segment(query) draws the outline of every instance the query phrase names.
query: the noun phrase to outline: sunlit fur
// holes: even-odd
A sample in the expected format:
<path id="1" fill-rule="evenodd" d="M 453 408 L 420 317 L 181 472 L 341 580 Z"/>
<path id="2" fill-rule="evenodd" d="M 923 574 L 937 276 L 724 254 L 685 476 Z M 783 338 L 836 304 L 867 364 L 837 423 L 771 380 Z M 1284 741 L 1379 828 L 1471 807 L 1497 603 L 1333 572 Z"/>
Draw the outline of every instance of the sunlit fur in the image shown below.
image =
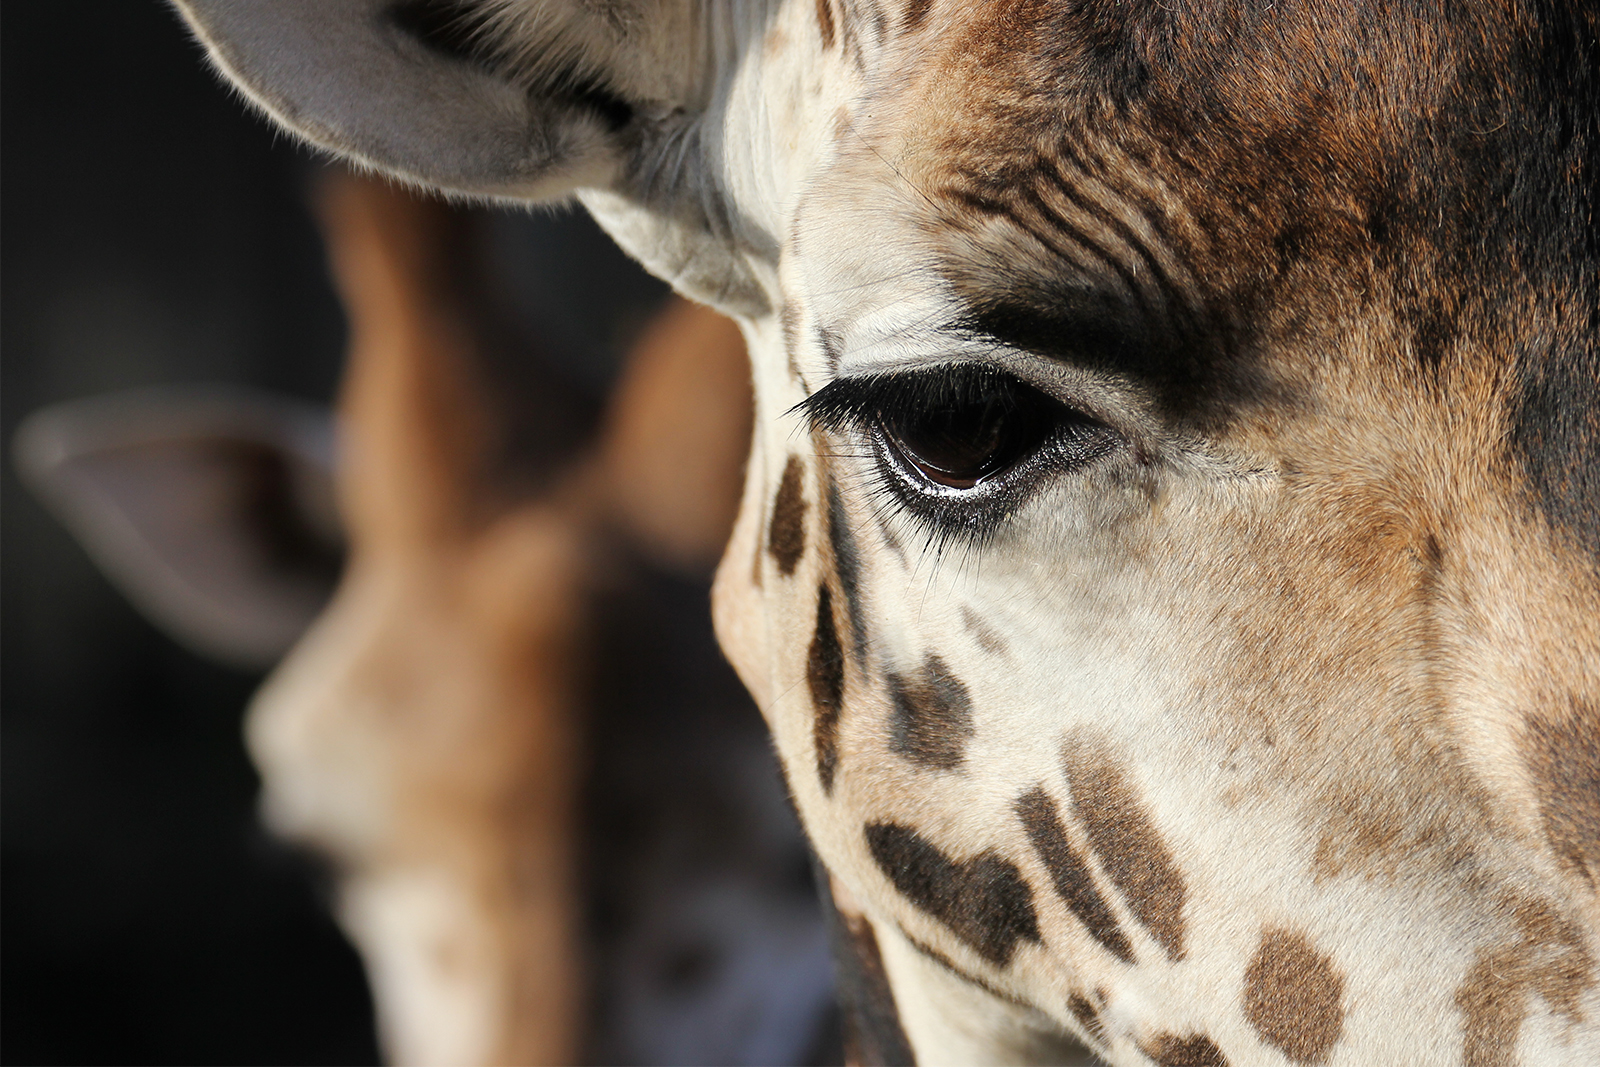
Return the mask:
<path id="1" fill-rule="evenodd" d="M 616 161 L 604 188 L 578 194 L 626 248 L 685 291 L 740 316 L 751 347 L 758 419 L 742 513 L 718 581 L 714 610 L 724 647 L 766 712 L 800 813 L 837 892 L 870 921 L 909 1045 L 922 1063 L 1015 1062 L 1063 1057 L 1071 1034 L 1114 1063 L 1589 1064 L 1600 1058 L 1600 810 L 1600 582 L 1597 576 L 1596 135 L 1596 12 L 1577 2 L 1505 4 L 1024 2 L 631 4 L 619 1 L 546 22 L 548 5 L 497 3 L 499 25 L 537 27 L 505 55 L 547 55 L 549 25 L 623 96 L 643 85 L 635 119 L 602 146 Z M 885 475 L 869 452 L 795 410 L 829 382 L 966 361 L 999 367 L 1114 430 L 1123 446 L 1082 469 L 1046 475 L 982 542 L 962 551 L 877 505 Z M 956 761 L 921 765 L 896 747 L 894 726 L 928 662 L 961 685 L 971 724 Z M 805 552 L 781 572 L 772 556 L 774 493 L 798 457 L 804 506 L 788 502 L 782 541 Z M 449 174 L 448 159 L 378 161 L 411 175 Z M 1109 915 L 1096 937 L 1081 916 Z"/>

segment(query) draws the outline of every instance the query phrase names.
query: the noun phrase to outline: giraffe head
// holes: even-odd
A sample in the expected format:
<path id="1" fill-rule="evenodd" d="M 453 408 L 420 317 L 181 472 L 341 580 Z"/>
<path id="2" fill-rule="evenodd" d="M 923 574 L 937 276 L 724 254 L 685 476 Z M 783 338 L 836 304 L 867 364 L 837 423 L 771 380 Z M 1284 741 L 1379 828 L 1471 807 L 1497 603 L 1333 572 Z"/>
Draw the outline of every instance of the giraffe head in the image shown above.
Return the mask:
<path id="1" fill-rule="evenodd" d="M 540 200 L 574 191 L 628 250 L 681 289 L 740 318 L 750 345 L 758 410 L 742 512 L 719 575 L 715 606 L 722 643 L 767 715 L 803 822 L 899 1019 L 879 1032 L 889 1049 L 932 1061 L 1049 1059 L 1072 1034 L 1117 1063 L 1589 1062 L 1600 1050 L 1600 255 L 1594 234 L 1600 103 L 1595 15 L 1563 1 L 1420 12 L 1405 4 L 1264 3 L 1214 12 L 1181 2 L 470 2 L 181 3 L 217 62 L 266 111 L 312 141 L 409 180 L 482 196 Z"/>

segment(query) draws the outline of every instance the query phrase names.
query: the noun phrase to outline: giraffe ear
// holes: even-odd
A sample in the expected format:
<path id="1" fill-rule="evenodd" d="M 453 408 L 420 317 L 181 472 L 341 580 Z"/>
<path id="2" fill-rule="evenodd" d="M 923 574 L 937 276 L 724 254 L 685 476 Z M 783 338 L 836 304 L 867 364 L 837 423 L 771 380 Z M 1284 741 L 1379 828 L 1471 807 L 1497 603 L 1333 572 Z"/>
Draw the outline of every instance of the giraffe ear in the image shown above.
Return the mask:
<path id="1" fill-rule="evenodd" d="M 255 104 L 286 127 L 325 149 L 413 182 L 474 194 L 540 199 L 562 195 L 578 187 L 608 187 L 624 162 L 629 129 L 646 113 L 669 112 L 692 78 L 688 6 L 673 0 L 625 0 L 603 4 L 571 0 L 513 3 L 502 0 L 174 0 L 220 70 Z"/>
<path id="2" fill-rule="evenodd" d="M 272 665 L 309 626 L 331 594 L 339 571 L 343 537 L 333 499 L 331 417 L 327 412 L 267 393 L 172 386 L 101 396 L 59 404 L 32 414 L 17 431 L 12 455 L 24 479 L 78 540 L 101 570 L 153 624 L 196 653 L 252 670 Z"/>

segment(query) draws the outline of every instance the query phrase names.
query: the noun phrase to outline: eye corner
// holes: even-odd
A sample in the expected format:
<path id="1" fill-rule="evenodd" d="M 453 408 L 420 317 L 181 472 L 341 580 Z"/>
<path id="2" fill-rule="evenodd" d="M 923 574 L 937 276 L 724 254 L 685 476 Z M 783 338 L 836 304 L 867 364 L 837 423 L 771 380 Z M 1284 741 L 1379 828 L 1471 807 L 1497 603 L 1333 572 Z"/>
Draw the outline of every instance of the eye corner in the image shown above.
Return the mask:
<path id="1" fill-rule="evenodd" d="M 837 432 L 870 432 L 888 413 L 910 409 L 928 401 L 929 379 L 938 377 L 942 367 L 899 372 L 891 371 L 836 378 L 793 407 L 790 412 L 801 416 L 811 428 Z"/>

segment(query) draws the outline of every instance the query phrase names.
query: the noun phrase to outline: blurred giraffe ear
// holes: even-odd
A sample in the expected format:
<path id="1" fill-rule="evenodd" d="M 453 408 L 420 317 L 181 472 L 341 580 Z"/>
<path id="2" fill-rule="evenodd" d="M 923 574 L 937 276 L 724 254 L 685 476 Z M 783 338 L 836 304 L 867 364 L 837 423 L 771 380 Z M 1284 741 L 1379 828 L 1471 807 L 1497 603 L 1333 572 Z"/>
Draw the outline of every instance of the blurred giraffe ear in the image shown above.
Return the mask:
<path id="1" fill-rule="evenodd" d="M 533 199 L 559 196 L 577 187 L 607 187 L 624 162 L 631 126 L 672 109 L 693 79 L 689 5 L 675 0 L 421 0 L 174 0 L 218 66 L 249 98 L 279 122 L 317 145 L 405 179 L 465 192 Z"/>
<path id="2" fill-rule="evenodd" d="M 339 574 L 342 539 L 332 486 L 332 420 L 328 412 L 271 394 L 243 390 L 171 386 L 61 403 L 31 415 L 16 432 L 12 458 L 26 481 L 68 528 L 104 573 L 148 619 L 190 649 L 218 660 L 253 669 L 269 666 L 291 646 L 322 609 Z"/>

